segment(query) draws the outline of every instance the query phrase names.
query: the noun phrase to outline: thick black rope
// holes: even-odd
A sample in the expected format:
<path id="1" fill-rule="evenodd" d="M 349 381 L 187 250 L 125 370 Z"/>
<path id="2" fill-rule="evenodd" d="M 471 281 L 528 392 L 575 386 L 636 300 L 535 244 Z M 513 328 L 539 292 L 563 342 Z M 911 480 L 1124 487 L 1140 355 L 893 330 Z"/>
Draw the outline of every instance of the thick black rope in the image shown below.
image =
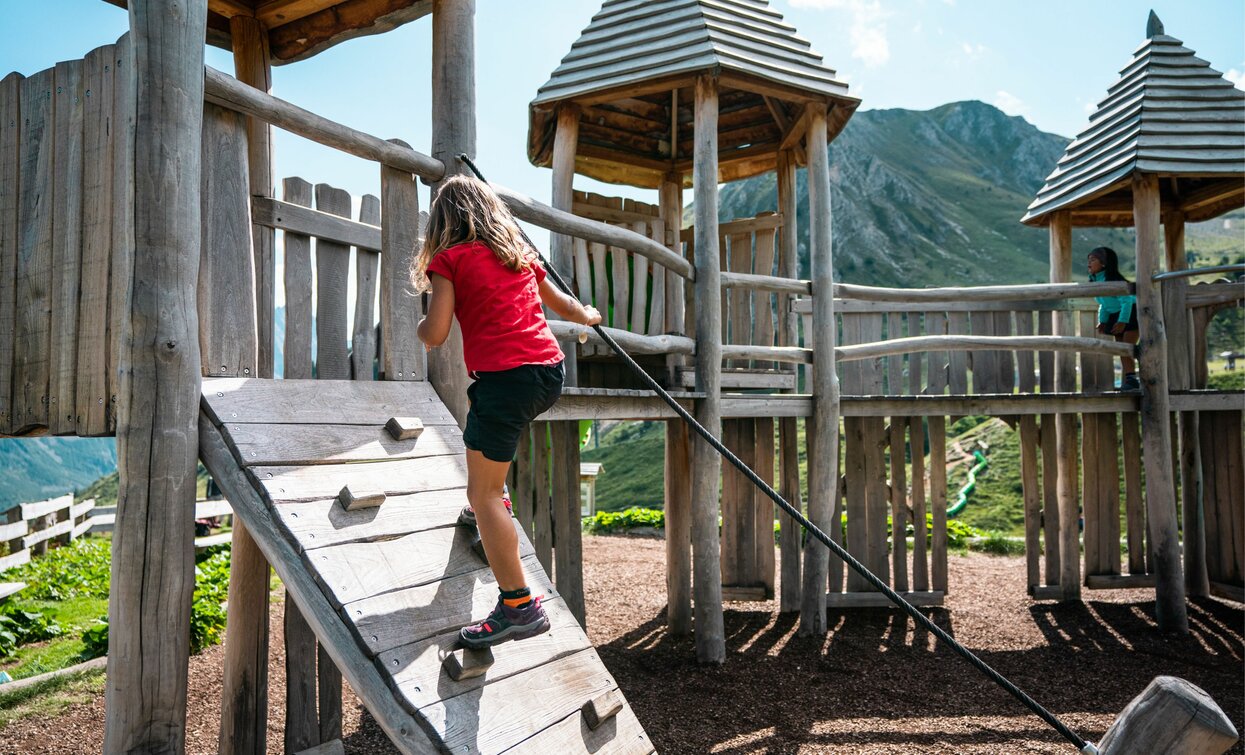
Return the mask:
<path id="1" fill-rule="evenodd" d="M 1022 690 L 966 648 L 869 570 L 840 545 L 823 532 L 718 440 L 714 435 L 701 425 L 640 366 L 617 343 L 599 324 L 592 327 L 600 338 L 660 397 L 698 434 L 806 530 L 917 622 L 949 646 L 958 654 L 1017 699 L 1083 752 L 1097 752 L 1093 747 Z M 545 263 L 545 268 L 558 287 L 569 296 L 578 299 L 556 269 L 544 259 L 537 247 L 520 227 L 519 231 L 525 241 Z M 458 158 L 470 168 L 478 179 L 488 183 L 468 155 L 462 154 Z"/>

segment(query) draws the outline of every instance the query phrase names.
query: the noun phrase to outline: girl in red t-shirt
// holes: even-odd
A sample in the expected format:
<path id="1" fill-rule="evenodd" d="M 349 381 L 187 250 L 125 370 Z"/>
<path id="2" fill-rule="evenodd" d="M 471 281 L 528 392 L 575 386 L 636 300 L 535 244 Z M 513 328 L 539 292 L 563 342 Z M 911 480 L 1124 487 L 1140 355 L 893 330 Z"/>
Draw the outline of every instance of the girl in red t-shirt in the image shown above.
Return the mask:
<path id="1" fill-rule="evenodd" d="M 533 252 L 523 241 L 511 213 L 486 183 L 460 175 L 444 181 L 431 205 L 422 252 L 415 259 L 412 277 L 417 291 L 430 290 L 428 313 L 418 326 L 418 336 L 429 349 L 441 345 L 448 335 L 455 316 L 462 330 L 465 366 L 474 381 L 467 390 L 470 406 L 464 434 L 468 475 L 467 494 L 469 504 L 459 516 L 459 524 L 477 527 L 501 594 L 496 608 L 484 621 L 460 630 L 460 642 L 469 647 L 484 647 L 512 639 L 522 639 L 548 631 L 549 623 L 538 597 L 531 596 L 518 554 L 518 538 L 503 499 L 503 485 L 520 437 L 532 419 L 550 408 L 560 395 L 563 381 L 563 355 L 544 318 L 542 303 L 564 319 L 587 325 L 600 323 L 600 312 L 555 289 Z"/>

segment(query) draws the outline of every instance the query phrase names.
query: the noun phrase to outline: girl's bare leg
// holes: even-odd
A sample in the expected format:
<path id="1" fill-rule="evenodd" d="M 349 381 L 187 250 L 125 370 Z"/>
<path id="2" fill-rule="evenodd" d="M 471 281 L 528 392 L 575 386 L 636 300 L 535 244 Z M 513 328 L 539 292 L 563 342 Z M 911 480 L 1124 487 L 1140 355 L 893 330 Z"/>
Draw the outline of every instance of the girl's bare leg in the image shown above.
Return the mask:
<path id="1" fill-rule="evenodd" d="M 1139 340 L 1139 331 L 1129 331 L 1123 334 L 1115 336 L 1116 342 L 1124 342 L 1135 345 Z M 1134 358 L 1121 356 L 1121 364 L 1123 373 L 1127 374 L 1135 372 L 1135 362 Z"/>
<path id="2" fill-rule="evenodd" d="M 466 454 L 468 473 L 467 496 L 476 516 L 477 525 L 489 563 L 501 590 L 510 591 L 521 589 L 527 585 L 518 554 L 518 540 L 510 514 L 502 502 L 503 487 L 510 463 L 492 461 L 478 451 L 467 449 Z"/>

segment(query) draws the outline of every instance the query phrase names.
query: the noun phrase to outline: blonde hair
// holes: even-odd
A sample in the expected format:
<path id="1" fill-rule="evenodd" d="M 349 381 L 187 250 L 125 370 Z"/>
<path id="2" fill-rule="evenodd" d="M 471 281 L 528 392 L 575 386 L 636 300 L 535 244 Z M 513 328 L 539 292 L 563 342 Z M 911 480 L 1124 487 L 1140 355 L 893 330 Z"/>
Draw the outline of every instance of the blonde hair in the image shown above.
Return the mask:
<path id="1" fill-rule="evenodd" d="M 533 258 L 521 236 L 518 226 L 508 208 L 487 184 L 471 177 L 459 175 L 448 178 L 441 185 L 430 207 L 422 249 L 416 256 L 412 264 L 411 281 L 417 293 L 428 290 L 430 284 L 427 274 L 428 266 L 437 254 L 455 245 L 477 241 L 489 247 L 504 267 L 517 273 L 533 265 Z"/>

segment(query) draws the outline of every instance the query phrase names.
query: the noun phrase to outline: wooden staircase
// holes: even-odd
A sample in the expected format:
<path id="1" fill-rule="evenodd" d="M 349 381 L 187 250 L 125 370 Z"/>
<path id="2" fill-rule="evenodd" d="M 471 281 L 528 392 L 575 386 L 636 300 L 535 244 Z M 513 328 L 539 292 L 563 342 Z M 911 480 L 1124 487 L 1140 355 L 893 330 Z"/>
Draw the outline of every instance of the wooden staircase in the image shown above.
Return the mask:
<path id="1" fill-rule="evenodd" d="M 483 618 L 496 603 L 497 589 L 490 569 L 472 550 L 474 532 L 454 525 L 465 500 L 466 473 L 461 432 L 428 383 L 205 378 L 200 420 L 200 455 L 336 665 L 388 736 L 403 752 L 503 753 L 537 752 L 649 754 L 653 746 L 604 665 L 536 559 L 530 542 L 516 522 L 524 568 L 536 593 L 544 595 L 553 628 L 543 636 L 498 646 L 484 674 L 452 680 L 442 664 L 455 648 L 459 627 Z M 386 497 L 379 507 L 346 511 L 336 498 L 345 485 L 354 490 L 383 491 Z M 424 428 L 418 438 L 396 441 L 384 426 L 393 417 L 419 418 Z"/>

